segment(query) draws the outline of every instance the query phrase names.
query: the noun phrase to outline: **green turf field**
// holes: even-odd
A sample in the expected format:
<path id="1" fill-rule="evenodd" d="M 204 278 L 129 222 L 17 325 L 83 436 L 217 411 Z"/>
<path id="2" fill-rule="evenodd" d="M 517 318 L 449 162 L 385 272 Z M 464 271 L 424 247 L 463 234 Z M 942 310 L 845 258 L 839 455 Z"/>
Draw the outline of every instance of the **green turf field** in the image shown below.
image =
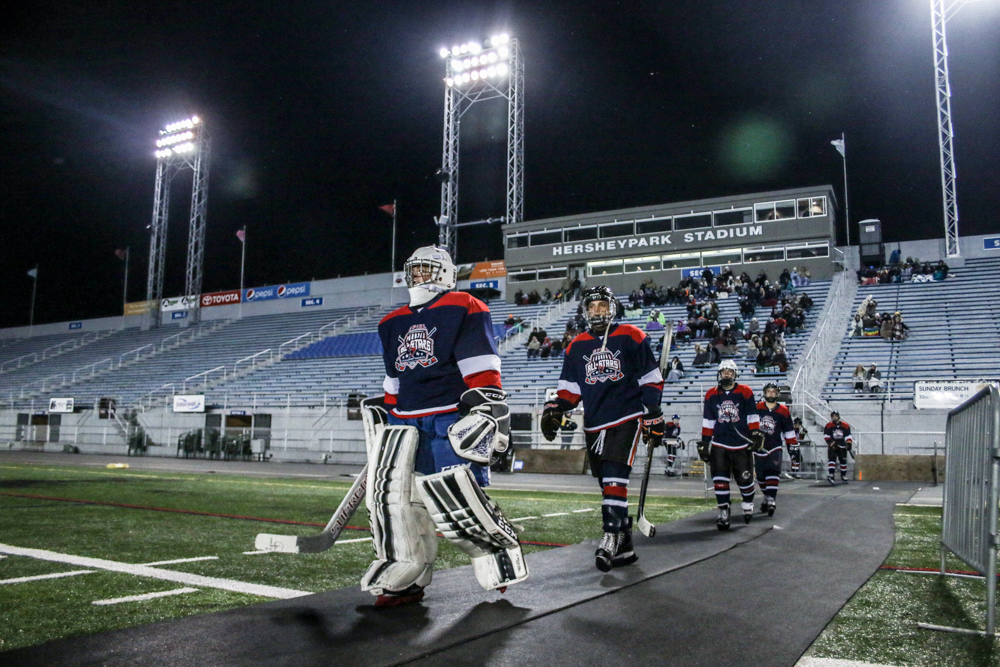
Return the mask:
<path id="1" fill-rule="evenodd" d="M 806 654 L 814 657 L 835 658 L 883 664 L 937 667 L 962 667 L 1000 665 L 1000 642 L 980 636 L 939 632 L 917 628 L 918 622 L 971 629 L 985 629 L 986 585 L 983 580 L 905 573 L 882 568 L 852 598 L 828 626 Z M 939 544 L 942 514 L 940 508 L 899 506 L 895 512 L 896 530 L 895 544 L 883 568 L 940 568 Z M 951 555 L 946 566 L 949 571 L 968 571 L 968 566 Z M 821 582 L 817 582 L 817 595 L 821 594 Z"/>
<path id="2" fill-rule="evenodd" d="M 309 535 L 317 533 L 326 523 L 352 481 L 337 482 L 267 479 L 228 475 L 147 473 L 117 470 L 21 465 L 0 465 L 0 544 L 133 564 L 212 557 L 206 560 L 156 566 L 180 572 L 310 592 L 355 586 L 372 558 L 371 542 L 367 530 L 345 530 L 336 546 L 322 554 L 252 553 L 257 532 Z M 183 589 L 185 584 L 102 570 L 60 578 L 10 583 L 2 581 L 89 568 L 16 555 L 0 558 L 0 651 L 69 636 L 93 633 L 192 614 L 212 612 L 265 601 L 273 598 L 196 586 L 199 591 L 152 599 L 97 606 L 92 602 Z M 580 494 L 502 491 L 490 492 L 513 522 L 521 527 L 525 553 L 600 537 L 600 493 Z M 646 505 L 649 519 L 659 524 L 710 509 L 709 502 L 698 499 L 650 498 Z M 439 541 L 438 569 L 468 564 L 468 558 L 443 539 Z M 318 526 L 288 525 L 245 519 L 235 516 L 312 523 Z M 227 515 L 231 517 L 168 512 L 141 508 L 157 508 Z M 352 519 L 351 526 L 368 528 L 363 510 Z"/>

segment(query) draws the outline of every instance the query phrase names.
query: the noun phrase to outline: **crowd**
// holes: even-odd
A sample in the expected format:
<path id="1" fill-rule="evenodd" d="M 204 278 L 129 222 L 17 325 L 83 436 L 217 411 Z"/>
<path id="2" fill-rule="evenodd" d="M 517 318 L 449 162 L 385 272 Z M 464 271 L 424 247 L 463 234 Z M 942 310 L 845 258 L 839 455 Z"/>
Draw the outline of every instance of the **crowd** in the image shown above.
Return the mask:
<path id="1" fill-rule="evenodd" d="M 923 262 L 918 258 L 908 257 L 900 262 L 898 250 L 894 250 L 888 263 L 877 270 L 874 266 L 863 267 L 857 271 L 858 282 L 862 285 L 888 284 L 904 282 L 908 280 L 914 282 L 926 282 L 943 280 L 948 277 L 949 267 L 943 260 L 939 260 L 936 264 L 928 261 Z"/>
<path id="2" fill-rule="evenodd" d="M 868 295 L 859 307 L 854 316 L 851 333 L 852 337 L 874 337 L 879 336 L 888 341 L 903 341 L 908 337 L 909 327 L 903 320 L 902 314 L 898 311 L 891 313 L 878 311 L 878 303 L 873 295 Z"/>

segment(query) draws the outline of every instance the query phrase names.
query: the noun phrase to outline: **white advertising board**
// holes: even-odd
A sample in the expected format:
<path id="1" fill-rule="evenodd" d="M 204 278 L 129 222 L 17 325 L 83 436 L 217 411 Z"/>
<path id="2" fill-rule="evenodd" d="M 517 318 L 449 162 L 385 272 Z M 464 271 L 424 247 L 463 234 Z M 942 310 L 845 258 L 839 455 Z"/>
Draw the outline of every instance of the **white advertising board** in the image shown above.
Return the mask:
<path id="1" fill-rule="evenodd" d="M 981 389 L 991 384 L 997 384 L 997 380 L 937 380 L 914 381 L 914 407 L 921 409 L 937 408 L 942 409 L 952 409 L 960 405 L 971 397 Z"/>
<path id="2" fill-rule="evenodd" d="M 74 398 L 70 397 L 68 398 L 50 398 L 48 413 L 72 413 L 74 410 Z"/>
<path id="3" fill-rule="evenodd" d="M 175 395 L 173 398 L 173 410 L 176 414 L 178 412 L 187 413 L 201 413 L 205 411 L 205 395 Z"/>

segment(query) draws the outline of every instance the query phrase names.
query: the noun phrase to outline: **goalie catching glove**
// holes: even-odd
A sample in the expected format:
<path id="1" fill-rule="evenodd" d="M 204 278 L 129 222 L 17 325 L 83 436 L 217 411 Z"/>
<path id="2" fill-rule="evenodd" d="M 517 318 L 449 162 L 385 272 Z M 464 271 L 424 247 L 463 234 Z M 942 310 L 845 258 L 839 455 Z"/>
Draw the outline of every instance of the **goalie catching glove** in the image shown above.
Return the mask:
<path id="1" fill-rule="evenodd" d="M 549 402 L 544 405 L 543 412 L 540 419 L 540 428 L 545 439 L 550 442 L 554 440 L 563 421 L 564 413 L 556 402 Z"/>
<path id="2" fill-rule="evenodd" d="M 507 394 L 501 390 L 491 387 L 480 387 L 465 391 L 460 398 L 459 411 L 464 416 L 448 428 L 448 437 L 454 451 L 462 458 L 484 465 L 489 465 L 494 453 L 503 453 L 508 449 L 509 443 L 510 421 L 509 409 L 505 402 Z"/>
<path id="3" fill-rule="evenodd" d="M 699 457 L 703 462 L 709 462 L 711 457 L 711 439 L 707 437 L 703 437 L 697 446 L 697 449 Z"/>
<path id="4" fill-rule="evenodd" d="M 650 411 L 642 417 L 641 422 L 642 435 L 644 443 L 654 448 L 662 444 L 665 431 L 665 421 L 661 412 L 658 408 Z"/>

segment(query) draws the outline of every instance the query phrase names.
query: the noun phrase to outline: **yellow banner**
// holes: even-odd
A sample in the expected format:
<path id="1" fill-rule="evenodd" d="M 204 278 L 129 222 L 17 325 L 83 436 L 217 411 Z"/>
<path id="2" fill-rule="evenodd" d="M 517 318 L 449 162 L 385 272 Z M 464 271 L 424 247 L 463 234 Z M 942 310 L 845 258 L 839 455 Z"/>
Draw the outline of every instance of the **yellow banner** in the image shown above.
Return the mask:
<path id="1" fill-rule="evenodd" d="M 157 301 L 141 301 L 139 302 L 129 302 L 124 305 L 124 316 L 140 315 L 144 314 L 154 309 Z"/>

